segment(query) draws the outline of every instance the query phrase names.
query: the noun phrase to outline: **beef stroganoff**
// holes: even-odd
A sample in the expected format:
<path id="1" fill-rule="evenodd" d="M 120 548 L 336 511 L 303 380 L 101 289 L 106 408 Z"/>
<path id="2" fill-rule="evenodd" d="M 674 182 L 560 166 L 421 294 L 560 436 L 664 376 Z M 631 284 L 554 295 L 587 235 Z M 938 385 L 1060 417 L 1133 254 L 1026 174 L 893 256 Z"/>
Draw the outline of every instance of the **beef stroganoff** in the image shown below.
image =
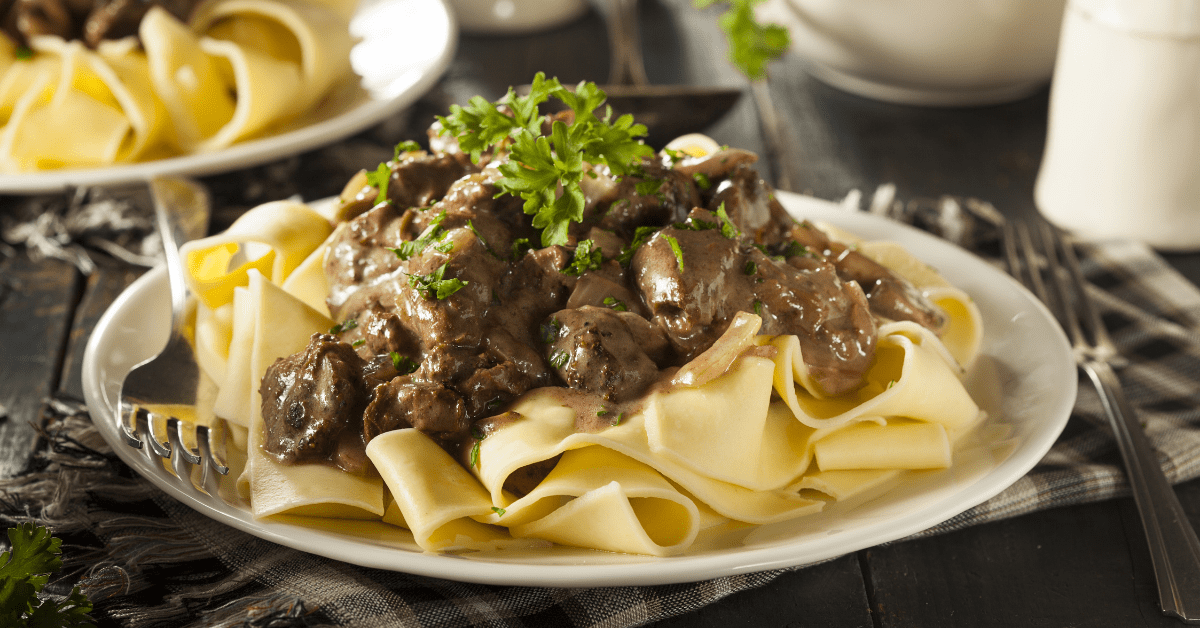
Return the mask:
<path id="1" fill-rule="evenodd" d="M 970 298 L 901 248 L 791 219 L 753 168 L 756 155 L 689 135 L 657 153 L 643 145 L 633 120 L 596 117 L 604 95 L 587 83 L 570 90 L 539 77 L 532 95 L 490 103 L 478 99 L 432 125 L 428 152 L 409 142 L 397 147 L 394 159 L 352 180 L 330 213 L 291 201 L 269 203 L 247 212 L 227 232 L 189 244 L 184 250 L 197 303 L 195 341 L 202 368 L 219 388 L 210 413 L 228 425 L 232 448 L 245 453 L 238 488 L 256 517 L 292 514 L 387 522 L 410 530 L 418 546 L 429 551 L 466 551 L 552 543 L 611 551 L 666 556 L 686 552 L 703 529 L 777 522 L 810 514 L 911 471 L 950 467 L 955 443 L 979 423 L 982 413 L 960 382 L 981 344 L 981 318 Z M 549 119 L 536 113 L 538 103 L 550 96 L 564 100 L 572 110 Z"/>

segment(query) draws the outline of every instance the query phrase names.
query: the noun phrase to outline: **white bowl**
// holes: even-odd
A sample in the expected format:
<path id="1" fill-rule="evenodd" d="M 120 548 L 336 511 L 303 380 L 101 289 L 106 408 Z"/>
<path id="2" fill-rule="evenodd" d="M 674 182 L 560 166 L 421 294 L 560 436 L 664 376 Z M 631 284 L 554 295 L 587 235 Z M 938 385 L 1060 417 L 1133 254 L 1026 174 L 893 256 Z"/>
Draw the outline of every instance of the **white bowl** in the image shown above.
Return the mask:
<path id="1" fill-rule="evenodd" d="M 760 6 L 760 17 L 789 27 L 793 50 L 812 63 L 809 71 L 822 81 L 849 92 L 876 99 L 907 104 L 946 106 L 995 104 L 1024 97 L 1047 83 L 1053 70 L 1065 0 L 772 0 Z"/>
<path id="2" fill-rule="evenodd" d="M 449 3 L 453 9 L 463 32 L 474 34 L 517 35 L 550 29 L 570 22 L 582 16 L 591 7 L 585 0 L 450 0 Z"/>

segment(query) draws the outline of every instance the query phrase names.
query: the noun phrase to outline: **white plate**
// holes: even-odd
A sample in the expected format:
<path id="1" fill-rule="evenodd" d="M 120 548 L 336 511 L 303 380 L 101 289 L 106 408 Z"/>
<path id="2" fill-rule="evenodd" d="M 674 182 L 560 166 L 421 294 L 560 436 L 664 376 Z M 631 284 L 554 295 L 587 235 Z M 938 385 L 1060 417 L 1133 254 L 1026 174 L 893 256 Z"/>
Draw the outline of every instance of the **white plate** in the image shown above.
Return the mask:
<path id="1" fill-rule="evenodd" d="M 351 35 L 359 40 L 351 50 L 351 67 L 361 80 L 348 80 L 313 111 L 296 120 L 274 135 L 238 143 L 217 152 L 181 156 L 152 161 L 89 169 L 69 169 L 17 174 L 0 174 L 0 193 L 37 193 L 56 192 L 71 186 L 128 184 L 143 181 L 153 176 L 169 174 L 201 176 L 248 167 L 295 154 L 345 138 L 395 115 L 412 104 L 438 80 L 452 59 L 457 40 L 457 24 L 443 0 L 362 0 L 349 25 Z"/>
<path id="2" fill-rule="evenodd" d="M 1076 370 L 1065 336 L 1041 303 L 1005 274 L 969 253 L 923 232 L 873 215 L 847 212 L 826 201 L 779 193 L 780 200 L 796 215 L 835 224 L 869 239 L 890 239 L 900 242 L 971 295 L 982 311 L 986 328 L 981 358 L 968 380 L 972 395 L 990 413 L 975 443 L 956 450 L 954 467 L 943 471 L 914 473 L 882 492 L 834 505 L 817 515 L 703 539 L 686 555 L 666 559 L 559 548 L 518 552 L 458 555 L 423 554 L 403 531 L 383 524 L 360 525 L 356 531 L 296 525 L 289 521 L 255 520 L 243 506 L 227 504 L 181 486 L 158 464 L 120 442 L 114 411 L 121 380 L 132 365 L 154 354 L 166 341 L 169 311 L 164 269 L 149 272 L 125 291 L 102 317 L 88 343 L 82 370 L 87 404 L 100 431 L 125 462 L 176 499 L 209 517 L 273 542 L 355 564 L 455 580 L 508 585 L 579 587 L 676 583 L 811 563 L 908 536 L 948 519 L 1002 491 L 1032 468 L 1056 440 L 1067 420 L 1076 395 Z"/>

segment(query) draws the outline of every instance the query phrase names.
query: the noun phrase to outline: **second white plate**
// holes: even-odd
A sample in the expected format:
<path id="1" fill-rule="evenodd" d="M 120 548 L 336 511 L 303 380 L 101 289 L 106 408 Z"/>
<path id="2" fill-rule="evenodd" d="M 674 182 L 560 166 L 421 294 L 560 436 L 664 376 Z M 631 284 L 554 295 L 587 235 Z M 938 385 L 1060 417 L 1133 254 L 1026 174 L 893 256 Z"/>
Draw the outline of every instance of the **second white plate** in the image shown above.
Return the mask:
<path id="1" fill-rule="evenodd" d="M 835 224 L 867 239 L 896 240 L 973 297 L 983 314 L 985 333 L 981 356 L 968 379 L 968 389 L 989 415 L 973 442 L 956 451 L 954 465 L 946 471 L 911 473 L 884 491 L 836 504 L 816 515 L 702 539 L 685 555 L 665 559 L 555 547 L 551 549 L 451 555 L 423 553 L 405 531 L 380 523 L 357 523 L 352 527 L 311 520 L 304 525 L 285 519 L 255 520 L 243 505 L 225 503 L 184 487 L 156 461 L 122 443 L 114 410 L 121 382 L 132 365 L 153 355 L 165 344 L 169 323 L 169 303 L 165 273 L 161 268 L 145 275 L 122 294 L 100 320 L 89 341 L 83 363 L 83 382 L 89 410 L 101 433 L 125 462 L 174 498 L 209 517 L 269 541 L 350 563 L 447 579 L 505 585 L 579 587 L 678 583 L 812 563 L 908 536 L 946 520 L 994 496 L 1028 472 L 1048 450 L 1064 428 L 1075 399 L 1077 379 L 1074 360 L 1063 332 L 1040 302 L 1007 275 L 965 251 L 918 230 L 869 214 L 849 213 L 825 201 L 778 192 L 779 198 L 795 216 Z"/>
<path id="2" fill-rule="evenodd" d="M 159 175 L 208 175 L 253 166 L 309 150 L 345 138 L 401 112 L 432 87 L 446 69 L 455 51 L 458 26 L 443 0 L 362 0 L 349 25 L 351 35 L 358 40 L 351 52 L 351 65 L 358 79 L 351 77 L 318 107 L 275 134 L 239 143 L 219 151 L 91 169 L 70 169 L 14 174 L 0 174 L 0 193 L 25 194 L 58 192 L 72 186 L 131 184 Z"/>

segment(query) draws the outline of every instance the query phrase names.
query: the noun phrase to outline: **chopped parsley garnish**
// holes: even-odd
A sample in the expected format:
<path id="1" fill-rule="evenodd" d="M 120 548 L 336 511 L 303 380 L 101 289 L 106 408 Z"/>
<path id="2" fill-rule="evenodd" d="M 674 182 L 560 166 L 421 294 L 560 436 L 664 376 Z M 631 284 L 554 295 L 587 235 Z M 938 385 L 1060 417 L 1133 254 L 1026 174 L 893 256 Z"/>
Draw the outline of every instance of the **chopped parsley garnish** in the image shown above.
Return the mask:
<path id="1" fill-rule="evenodd" d="M 31 59 L 34 55 L 33 50 L 26 46 L 17 46 L 14 51 L 14 55 L 16 59 L 23 60 Z"/>
<path id="2" fill-rule="evenodd" d="M 688 155 L 682 151 L 665 147 L 661 152 L 666 155 L 668 159 L 667 163 L 664 164 L 671 167 L 685 159 Z"/>
<path id="3" fill-rule="evenodd" d="M 722 202 L 716 213 L 720 221 L 722 235 L 728 239 L 737 239 L 741 235 L 740 231 L 732 221 L 726 211 Z"/>
<path id="4" fill-rule="evenodd" d="M 38 598 L 53 573 L 60 571 L 63 564 L 60 557 L 62 540 L 52 536 L 48 529 L 27 522 L 8 529 L 7 534 L 12 550 L 0 553 L 0 623 L 6 626 L 53 627 L 71 628 L 96 625 L 88 615 L 93 605 L 76 585 L 62 602 L 49 597 Z"/>
<path id="5" fill-rule="evenodd" d="M 564 274 L 576 276 L 580 275 L 589 270 L 597 270 L 601 268 L 603 262 L 602 251 L 596 246 L 594 241 L 589 239 L 579 242 L 575 250 L 573 262 L 568 266 L 560 271 Z"/>
<path id="6" fill-rule="evenodd" d="M 488 244 L 486 240 L 473 224 L 471 220 L 468 220 L 466 224 L 467 228 L 475 235 L 488 253 L 498 258 L 499 256 L 494 253 Z"/>
<path id="7" fill-rule="evenodd" d="M 559 350 L 553 353 L 549 361 L 549 362 L 552 367 L 556 369 L 560 369 L 566 366 L 569 361 L 569 354 L 565 351 Z"/>
<path id="8" fill-rule="evenodd" d="M 561 323 L 556 318 L 552 318 L 549 322 L 541 325 L 539 330 L 540 332 L 540 339 L 545 344 L 551 344 L 557 340 L 561 329 Z"/>
<path id="9" fill-rule="evenodd" d="M 527 252 L 532 249 L 532 246 L 527 238 L 518 238 L 513 241 L 511 251 L 513 260 L 519 259 Z"/>
<path id="10" fill-rule="evenodd" d="M 496 507 L 494 506 L 490 508 L 494 512 L 499 516 L 502 517 L 505 515 L 506 511 L 504 508 Z"/>
<path id="11" fill-rule="evenodd" d="M 762 302 L 756 299 L 753 303 L 753 308 L 756 315 L 762 317 L 763 313 Z"/>
<path id="12" fill-rule="evenodd" d="M 748 261 L 744 267 L 744 273 L 747 275 L 753 275 L 757 273 L 757 264 L 752 261 Z"/>
<path id="13" fill-rule="evenodd" d="M 615 311 L 622 311 L 620 312 L 628 311 L 628 308 L 625 303 L 611 296 L 603 298 L 603 304 Z"/>
<path id="14" fill-rule="evenodd" d="M 356 340 L 351 343 L 351 346 L 355 348 L 359 347 L 365 344 L 365 339 L 360 338 Z"/>
<path id="15" fill-rule="evenodd" d="M 728 37 L 730 61 L 751 80 L 759 80 L 766 77 L 766 67 L 767 63 L 783 54 L 788 48 L 790 44 L 788 32 L 785 28 L 776 24 L 762 25 L 756 21 L 753 7 L 764 0 L 695 0 L 695 5 L 699 8 L 705 8 L 715 4 L 729 4 L 729 9 L 719 18 L 719 24 Z"/>
<path id="16" fill-rule="evenodd" d="M 598 417 L 602 417 L 607 415 L 611 412 L 610 411 L 606 409 L 601 409 L 596 413 Z"/>
<path id="17" fill-rule="evenodd" d="M 394 160 L 398 160 L 402 153 L 411 152 L 417 152 L 423 150 L 419 144 L 411 140 L 406 140 L 397 144 L 394 149 Z"/>
<path id="18" fill-rule="evenodd" d="M 439 117 L 443 130 L 456 138 L 461 149 L 477 163 L 485 151 L 497 146 L 507 146 L 510 159 L 498 167 L 503 177 L 495 183 L 499 191 L 524 199 L 523 212 L 533 216 L 532 226 L 542 230 L 542 245 L 566 244 L 569 223 L 582 221 L 585 199 L 580 183 L 584 173 L 584 163 L 607 166 L 614 176 L 621 177 L 640 168 L 640 160 L 655 152 L 639 140 L 646 135 L 646 126 L 633 123 L 633 116 L 625 115 L 611 122 L 611 109 L 607 110 L 603 119 L 593 113 L 606 101 L 606 94 L 594 83 L 583 81 L 572 90 L 538 72 L 532 83 L 528 96 L 518 96 L 511 88 L 501 101 L 492 103 L 481 97 L 472 98 L 466 107 L 451 105 L 449 116 Z M 574 121 L 569 125 L 560 120 L 553 121 L 549 135 L 544 135 L 538 105 L 552 97 L 560 100 L 574 112 Z"/>
<path id="19" fill-rule="evenodd" d="M 662 180 L 654 179 L 648 179 L 637 183 L 635 187 L 636 193 L 640 196 L 652 196 L 657 195 L 664 182 Z"/>
<path id="20" fill-rule="evenodd" d="M 657 228 L 650 226 L 641 226 L 636 229 L 632 240 L 621 252 L 616 259 L 623 267 L 628 267 L 635 252 L 653 236 L 657 232 Z"/>
<path id="21" fill-rule="evenodd" d="M 402 242 L 399 247 L 388 247 L 400 260 L 407 261 L 412 257 L 421 253 L 431 244 L 435 242 L 439 243 L 435 250 L 445 253 L 453 249 L 453 242 L 441 242 L 447 233 L 441 226 L 446 216 L 447 211 L 443 210 L 431 220 L 424 232 L 416 239 L 409 241 Z"/>
<path id="22" fill-rule="evenodd" d="M 697 186 L 702 190 L 707 190 L 711 188 L 711 180 L 706 174 L 699 172 L 693 173 L 693 178 Z"/>
<path id="23" fill-rule="evenodd" d="M 612 419 L 611 424 L 612 426 L 616 426 L 620 424 L 623 419 L 624 412 L 619 413 Z"/>
<path id="24" fill-rule="evenodd" d="M 411 374 L 419 369 L 419 364 L 409 357 L 393 351 L 388 353 L 394 368 L 401 375 Z"/>
<path id="25" fill-rule="evenodd" d="M 677 240 L 671 236 L 668 235 L 664 236 L 676 258 L 680 273 L 684 273 L 684 266 L 683 253 Z"/>
<path id="26" fill-rule="evenodd" d="M 473 425 L 470 429 L 470 433 L 474 441 L 469 454 L 469 462 L 471 467 L 478 466 L 480 455 L 480 448 L 481 442 L 488 436 L 477 427 Z"/>
<path id="27" fill-rule="evenodd" d="M 456 278 L 444 279 L 444 275 L 448 265 L 444 263 L 432 273 L 425 275 L 418 275 L 412 274 L 408 275 L 408 282 L 410 286 L 423 293 L 427 299 L 434 299 L 443 300 L 454 294 L 469 283 Z"/>
<path id="28" fill-rule="evenodd" d="M 793 240 L 786 245 L 782 254 L 784 258 L 799 256 L 813 257 L 814 255 L 812 251 L 808 247 Z"/>
<path id="29" fill-rule="evenodd" d="M 374 171 L 367 172 L 366 177 L 368 184 L 376 188 L 378 192 L 376 199 L 376 204 L 388 201 L 387 192 L 391 174 L 391 170 L 387 163 L 380 163 Z"/>
<path id="30" fill-rule="evenodd" d="M 343 332 L 352 330 L 357 328 L 358 326 L 356 319 L 349 319 L 335 325 L 329 329 L 328 333 L 332 335 L 337 335 Z"/>

